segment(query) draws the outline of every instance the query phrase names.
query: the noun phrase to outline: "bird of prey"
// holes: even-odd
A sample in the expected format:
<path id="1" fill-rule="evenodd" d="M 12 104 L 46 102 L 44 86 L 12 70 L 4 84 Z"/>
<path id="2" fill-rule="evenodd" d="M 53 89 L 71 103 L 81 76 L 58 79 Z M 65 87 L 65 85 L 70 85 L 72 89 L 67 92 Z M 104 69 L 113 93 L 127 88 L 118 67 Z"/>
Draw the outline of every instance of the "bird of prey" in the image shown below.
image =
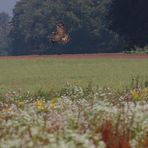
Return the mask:
<path id="1" fill-rule="evenodd" d="M 70 41 L 70 37 L 68 33 L 66 33 L 65 28 L 63 23 L 60 23 L 56 25 L 56 31 L 52 33 L 50 40 L 50 42 L 55 43 L 62 44 L 66 44 Z"/>

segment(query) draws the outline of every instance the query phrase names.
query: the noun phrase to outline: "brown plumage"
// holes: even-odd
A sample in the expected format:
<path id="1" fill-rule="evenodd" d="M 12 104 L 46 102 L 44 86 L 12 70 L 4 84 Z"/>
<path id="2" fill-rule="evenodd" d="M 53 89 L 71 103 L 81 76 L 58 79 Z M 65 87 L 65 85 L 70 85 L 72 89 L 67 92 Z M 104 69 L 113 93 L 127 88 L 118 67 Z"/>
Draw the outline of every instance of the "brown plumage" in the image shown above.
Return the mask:
<path id="1" fill-rule="evenodd" d="M 56 31 L 52 33 L 50 40 L 52 43 L 59 43 L 60 44 L 61 43 L 66 44 L 70 41 L 70 37 L 68 33 L 65 32 L 64 24 L 61 23 L 56 26 Z"/>

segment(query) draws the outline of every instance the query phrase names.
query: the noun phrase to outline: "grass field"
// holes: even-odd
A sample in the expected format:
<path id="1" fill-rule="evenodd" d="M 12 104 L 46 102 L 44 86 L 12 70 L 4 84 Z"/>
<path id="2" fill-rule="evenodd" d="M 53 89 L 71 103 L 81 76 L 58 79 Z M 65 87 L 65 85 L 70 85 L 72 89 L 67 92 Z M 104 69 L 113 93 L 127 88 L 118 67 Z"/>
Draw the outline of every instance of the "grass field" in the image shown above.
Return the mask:
<path id="1" fill-rule="evenodd" d="M 0 92 L 6 92 L 12 90 L 16 90 L 20 89 L 23 91 L 36 91 L 40 89 L 46 90 L 53 89 L 59 89 L 65 86 L 67 82 L 71 84 L 83 86 L 87 86 L 90 81 L 95 85 L 102 86 L 100 87 L 106 86 L 116 88 L 121 88 L 130 85 L 132 77 L 139 75 L 141 78 L 145 78 L 148 74 L 148 59 L 114 59 L 108 58 L 110 59 L 84 58 L 50 58 L 46 58 L 40 57 L 42 58 L 19 59 L 0 59 Z"/>
<path id="2" fill-rule="evenodd" d="M 0 148 L 34 148 L 38 147 L 49 148 L 118 148 L 148 148 L 148 81 L 145 81 L 147 85 L 139 85 L 143 81 L 134 81 L 135 85 L 130 86 L 133 77 L 139 76 L 139 79 L 145 79 L 148 73 L 147 64 L 148 66 L 148 60 L 140 58 L 139 59 L 113 58 L 82 58 L 44 57 L 35 58 L 32 57 L 28 58 L 7 58 L 0 58 L 0 86 L 1 90 L 0 99 Z M 46 90 L 55 89 L 53 90 L 59 89 L 59 91 L 37 91 L 40 89 Z M 118 88 L 124 88 L 129 85 L 129 89 L 123 89 L 119 91 Z M 68 82 L 73 85 L 64 86 Z M 21 89 L 21 91 L 27 93 L 21 93 L 16 89 Z M 90 81 L 94 84 L 87 86 Z M 104 86 L 112 88 L 100 88 Z M 35 93 L 25 92 L 28 90 Z M 101 86 L 96 88 L 95 85 Z"/>

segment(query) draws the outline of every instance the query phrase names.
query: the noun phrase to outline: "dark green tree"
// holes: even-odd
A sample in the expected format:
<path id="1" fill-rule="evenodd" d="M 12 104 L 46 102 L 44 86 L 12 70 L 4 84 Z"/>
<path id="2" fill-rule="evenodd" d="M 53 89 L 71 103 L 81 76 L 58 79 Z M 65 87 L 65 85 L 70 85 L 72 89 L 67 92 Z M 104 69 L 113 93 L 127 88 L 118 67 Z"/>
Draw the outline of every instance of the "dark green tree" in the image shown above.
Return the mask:
<path id="1" fill-rule="evenodd" d="M 30 54 L 42 52 L 45 52 L 48 44 L 48 39 L 47 37 L 49 33 L 49 29 L 50 25 L 48 23 L 48 18 L 47 14 L 45 14 L 44 8 L 45 2 L 41 0 L 21 0 L 19 1 L 18 1 L 13 12 L 12 25 L 12 29 L 10 33 L 10 36 L 12 40 L 12 48 L 13 46 L 12 54 Z"/>
<path id="2" fill-rule="evenodd" d="M 9 46 L 10 40 L 9 42 L 8 35 L 10 30 L 10 26 L 9 23 L 10 19 L 9 15 L 3 12 L 1 12 L 0 15 L 0 55 L 7 55 L 9 51 Z"/>
<path id="3" fill-rule="evenodd" d="M 106 12 L 106 6 L 109 4 L 110 0 L 67 0 L 24 0 L 19 0 L 16 5 L 13 14 L 12 25 L 12 29 L 10 35 L 12 40 L 13 54 L 37 54 L 56 53 L 56 52 L 60 53 L 64 53 L 69 52 L 69 53 L 92 52 L 97 52 L 105 50 L 103 49 L 109 49 L 111 52 L 111 47 L 115 47 L 113 44 L 113 40 L 115 43 L 117 39 L 114 34 L 110 33 L 106 28 L 106 20 L 105 16 Z M 58 22 L 64 22 L 68 32 L 70 33 L 72 39 L 70 44 L 66 45 L 53 45 L 48 42 L 49 36 Z"/>
<path id="4" fill-rule="evenodd" d="M 121 36 L 127 41 L 129 49 L 130 48 L 134 48 L 132 47 L 137 46 L 144 47 L 147 43 L 148 45 L 148 1 L 146 0 L 112 0 L 108 14 L 109 26 L 110 29 L 115 32 Z"/>

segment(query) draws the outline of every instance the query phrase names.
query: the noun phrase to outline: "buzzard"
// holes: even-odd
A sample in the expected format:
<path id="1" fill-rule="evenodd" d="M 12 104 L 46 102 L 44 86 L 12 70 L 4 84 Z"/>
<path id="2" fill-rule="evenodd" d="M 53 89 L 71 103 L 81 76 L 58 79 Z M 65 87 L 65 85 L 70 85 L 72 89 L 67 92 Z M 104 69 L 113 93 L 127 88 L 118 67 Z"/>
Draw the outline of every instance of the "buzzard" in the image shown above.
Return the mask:
<path id="1" fill-rule="evenodd" d="M 50 42 L 54 43 L 63 44 L 61 43 L 66 44 L 70 41 L 70 37 L 69 34 L 65 32 L 65 28 L 63 23 L 60 23 L 56 25 L 56 31 L 52 33 L 50 40 Z"/>

